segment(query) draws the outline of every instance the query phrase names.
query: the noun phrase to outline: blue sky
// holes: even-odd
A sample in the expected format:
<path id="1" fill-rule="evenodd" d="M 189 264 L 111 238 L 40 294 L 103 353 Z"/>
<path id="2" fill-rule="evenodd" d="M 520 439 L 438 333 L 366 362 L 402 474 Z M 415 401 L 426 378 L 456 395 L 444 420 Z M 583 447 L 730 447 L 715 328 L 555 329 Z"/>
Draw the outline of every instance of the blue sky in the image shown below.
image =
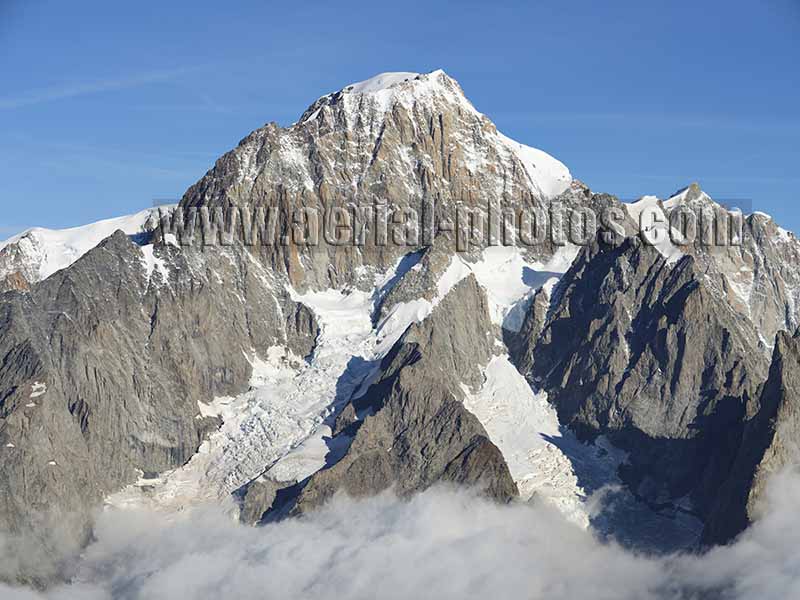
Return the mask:
<path id="1" fill-rule="evenodd" d="M 696 179 L 717 199 L 752 199 L 754 208 L 773 214 L 781 224 L 800 233 L 800 67 L 800 0 L 655 1 L 435 2 L 134 2 L 0 0 L 0 240 L 28 226 L 64 227 L 129 213 L 151 205 L 154 199 L 177 198 L 223 154 L 254 128 L 272 120 L 287 126 L 318 96 L 383 71 L 429 71 L 441 67 L 460 82 L 471 100 L 509 136 L 552 153 L 595 190 L 630 198 L 650 193 L 664 196 Z"/>

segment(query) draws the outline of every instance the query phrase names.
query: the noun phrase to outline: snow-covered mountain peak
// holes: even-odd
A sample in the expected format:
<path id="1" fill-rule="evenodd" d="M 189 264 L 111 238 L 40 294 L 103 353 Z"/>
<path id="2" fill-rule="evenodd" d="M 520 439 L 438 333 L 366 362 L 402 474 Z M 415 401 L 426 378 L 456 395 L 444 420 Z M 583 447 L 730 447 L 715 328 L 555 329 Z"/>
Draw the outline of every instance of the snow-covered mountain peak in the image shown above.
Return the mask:
<path id="1" fill-rule="evenodd" d="M 697 210 L 702 210 L 711 209 L 715 211 L 726 211 L 730 213 L 741 212 L 747 215 L 746 207 L 737 205 L 735 202 L 719 202 L 713 198 L 701 188 L 697 182 L 693 182 L 688 186 L 676 192 L 667 199 L 663 201 L 663 206 L 668 213 L 677 207 L 681 206 Z"/>
<path id="2" fill-rule="evenodd" d="M 353 116 L 366 110 L 375 109 L 378 115 L 388 112 L 397 104 L 410 108 L 417 104 L 428 106 L 449 106 L 466 111 L 476 116 L 483 117 L 468 100 L 457 81 L 440 69 L 427 73 L 405 72 L 387 72 L 378 74 L 368 79 L 347 85 L 337 92 L 326 94 L 313 103 L 302 116 L 298 124 L 301 125 L 318 117 L 323 107 L 344 107 L 347 113 Z"/>
<path id="3" fill-rule="evenodd" d="M 435 92 L 449 94 L 455 94 L 465 99 L 464 93 L 457 81 L 448 75 L 441 68 L 427 73 L 405 72 L 389 72 L 381 73 L 363 81 L 352 83 L 344 87 L 340 92 L 349 95 L 375 95 L 391 90 L 396 94 L 404 94 L 414 96 L 424 96 Z"/>
<path id="4" fill-rule="evenodd" d="M 380 95 L 389 92 L 397 98 L 401 97 L 423 99 L 427 97 L 445 97 L 451 101 L 459 103 L 465 103 L 472 107 L 458 82 L 443 70 L 439 69 L 428 73 L 400 72 L 392 72 L 382 73 L 364 81 L 351 84 L 345 87 L 342 92 L 349 95 L 358 94 Z"/>
<path id="5" fill-rule="evenodd" d="M 15 273 L 19 273 L 30 283 L 41 281 L 56 272 L 67 267 L 119 229 L 128 235 L 134 235 L 143 231 L 148 220 L 158 215 L 158 208 L 150 208 L 131 215 L 103 220 L 82 226 L 59 230 L 55 230 L 38 227 L 27 230 L 0 243 L 0 280 Z"/>
<path id="6" fill-rule="evenodd" d="M 443 208 L 464 200 L 471 206 L 505 198 L 521 206 L 534 202 L 543 206 L 568 189 L 573 181 L 569 169 L 547 153 L 517 142 L 499 132 L 491 120 L 473 106 L 458 83 L 441 69 L 423 74 L 412 72 L 385 72 L 318 98 L 291 127 L 283 128 L 273 123 L 254 131 L 214 166 L 183 198 L 183 206 L 215 206 L 233 204 L 272 205 L 275 195 L 284 195 L 292 205 L 327 207 L 333 199 L 379 198 L 396 207 L 418 207 L 423 197 L 435 198 Z M 393 253 L 381 266 L 386 269 L 396 257 Z M 323 278 L 328 278 L 328 268 L 324 266 Z"/>
<path id="7" fill-rule="evenodd" d="M 761 211 L 754 211 L 750 212 L 732 202 L 726 202 L 722 204 L 713 199 L 710 195 L 703 191 L 697 182 L 693 182 L 688 186 L 676 192 L 662 203 L 668 212 L 681 205 L 691 207 L 721 209 L 729 211 L 741 210 L 746 216 L 748 221 L 752 224 L 759 224 L 763 226 L 771 226 L 779 231 L 781 239 L 789 237 L 789 233 L 777 226 L 772 216 Z"/>
<path id="8" fill-rule="evenodd" d="M 418 78 L 421 74 L 413 72 L 384 72 L 363 81 L 351 84 L 345 87 L 343 91 L 351 93 L 375 93 Z"/>

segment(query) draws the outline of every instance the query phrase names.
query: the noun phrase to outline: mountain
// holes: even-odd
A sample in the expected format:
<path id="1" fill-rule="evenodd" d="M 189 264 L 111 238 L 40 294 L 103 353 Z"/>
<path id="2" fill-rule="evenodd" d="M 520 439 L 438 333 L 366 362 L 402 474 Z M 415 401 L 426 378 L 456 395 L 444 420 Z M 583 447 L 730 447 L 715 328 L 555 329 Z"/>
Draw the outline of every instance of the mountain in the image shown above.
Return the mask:
<path id="1" fill-rule="evenodd" d="M 22 277 L 27 283 L 36 283 L 67 267 L 100 243 L 104 239 L 118 230 L 132 236 L 139 235 L 146 231 L 147 221 L 158 216 L 158 209 L 154 208 L 128 216 L 110 219 L 84 226 L 61 230 L 52 230 L 41 228 L 32 228 L 5 241 L 0 242 L 0 282 L 14 277 L 20 282 Z"/>
<path id="2" fill-rule="evenodd" d="M 276 206 L 285 217 L 301 206 L 320 210 L 378 199 L 398 210 L 408 207 L 420 209 L 427 198 L 435 202 L 437 217 L 451 216 L 457 204 L 478 208 L 493 200 L 504 205 L 547 206 L 548 200 L 568 189 L 573 181 L 568 170 L 559 161 L 538 150 L 520 144 L 500 134 L 488 118 L 478 112 L 466 98 L 457 82 L 440 70 L 427 74 L 400 73 L 384 74 L 320 98 L 306 110 L 297 123 L 285 130 L 272 122 L 248 135 L 238 147 L 218 160 L 213 168 L 183 196 L 180 207 Z M 388 271 L 408 249 L 397 245 L 380 245 L 368 242 L 362 247 L 321 245 L 305 251 L 292 245 L 277 244 L 262 251 L 261 260 L 286 274 L 297 289 L 351 286 L 371 287 L 375 273 Z M 278 238 L 284 235 L 288 219 L 282 218 Z"/>
<path id="3" fill-rule="evenodd" d="M 287 129 L 271 123 L 251 133 L 185 193 L 178 206 L 156 217 L 152 211 L 67 232 L 32 231 L 5 242 L 0 249 L 0 272 L 8 282 L 0 301 L 0 527 L 22 546 L 39 548 L 12 578 L 42 584 L 64 575 L 65 559 L 91 539 L 93 510 L 144 507 L 173 514 L 213 504 L 251 525 L 313 511 L 340 490 L 358 498 L 392 488 L 405 497 L 439 483 L 475 487 L 497 502 L 543 502 L 557 509 L 573 522 L 642 549 L 665 551 L 730 540 L 750 522 L 765 474 L 792 460 L 797 431 L 792 403 L 798 369 L 794 332 L 800 323 L 800 242 L 761 214 L 747 216 L 726 245 L 644 243 L 638 222 L 644 213 L 657 211 L 666 219 L 684 209 L 713 212 L 735 224 L 737 217 L 693 185 L 666 200 L 649 197 L 631 205 L 587 189 L 555 158 L 506 138 L 465 97 L 459 85 L 443 72 L 383 74 L 319 98 Z M 548 238 L 539 244 L 494 245 L 485 238 L 459 248 L 459 212 L 493 205 L 506 215 L 550 214 L 559 207 L 621 214 L 617 227 L 604 225 L 582 245 Z M 367 222 L 361 243 L 300 243 L 293 236 L 297 212 L 374 207 L 377 201 L 401 214 L 433 212 L 435 222 L 452 224 L 401 244 L 381 241 L 378 222 Z M 260 231 L 260 243 L 224 239 L 207 221 L 189 236 L 191 216 L 232 214 L 235 209 L 273 211 L 276 229 Z M 596 492 L 610 492 L 616 505 L 604 510 Z"/>

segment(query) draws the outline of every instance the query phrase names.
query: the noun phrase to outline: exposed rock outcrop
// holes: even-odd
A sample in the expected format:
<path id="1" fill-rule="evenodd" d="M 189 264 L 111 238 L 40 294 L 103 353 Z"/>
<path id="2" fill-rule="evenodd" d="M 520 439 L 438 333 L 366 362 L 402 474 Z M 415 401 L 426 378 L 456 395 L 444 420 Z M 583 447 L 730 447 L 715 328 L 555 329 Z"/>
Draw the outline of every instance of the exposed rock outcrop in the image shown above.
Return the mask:
<path id="1" fill-rule="evenodd" d="M 30 289 L 30 284 L 26 278 L 18 271 L 6 275 L 0 283 L 0 293 L 13 290 L 18 291 L 26 291 Z"/>
<path id="2" fill-rule="evenodd" d="M 630 454 L 623 475 L 639 496 L 656 505 L 690 497 L 698 514 L 707 515 L 728 472 L 740 442 L 745 416 L 758 395 L 758 386 L 766 377 L 768 365 L 753 324 L 731 307 L 706 283 L 694 257 L 685 256 L 673 265 L 655 248 L 642 244 L 638 238 L 630 238 L 617 247 L 598 243 L 583 250 L 559 285 L 543 323 L 541 302 L 535 302 L 524 328 L 530 340 L 517 354 L 517 362 L 535 386 L 547 390 L 562 422 L 586 438 L 605 435 Z"/>
<path id="3" fill-rule="evenodd" d="M 709 544 L 727 543 L 740 533 L 759 516 L 759 502 L 769 477 L 783 468 L 797 465 L 800 460 L 800 330 L 792 336 L 784 331 L 777 335 L 769 377 L 762 390 L 758 411 L 746 424 L 741 446 L 729 478 L 722 487 L 704 532 L 704 543 Z"/>
<path id="4" fill-rule="evenodd" d="M 206 432 L 218 426 L 218 420 L 202 418 L 197 403 L 242 391 L 250 377 L 252 352 L 264 353 L 271 344 L 289 345 L 300 357 L 311 352 L 317 331 L 313 315 L 276 287 L 268 273 L 245 253 L 206 254 L 184 252 L 168 245 L 140 247 L 119 231 L 68 268 L 33 286 L 28 293 L 10 292 L 0 297 L 0 527 L 10 534 L 38 538 L 55 553 L 62 537 L 78 545 L 89 537 L 91 513 L 106 495 L 135 480 L 141 472 L 156 473 L 182 465 L 195 453 Z"/>
<path id="5" fill-rule="evenodd" d="M 480 422 L 463 405 L 463 383 L 475 389 L 480 386 L 480 368 L 492 355 L 496 339 L 489 316 L 485 293 L 473 276 L 468 276 L 451 291 L 426 320 L 409 328 L 381 364 L 380 374 L 363 396 L 354 399 L 341 415 L 335 429 L 339 436 L 352 438 L 348 450 L 338 462 L 320 471 L 281 498 L 284 504 L 272 504 L 279 499 L 260 494 L 263 486 L 257 483 L 245 496 L 245 507 L 260 498 L 270 501 L 262 506 L 264 514 L 271 509 L 280 514 L 303 512 L 315 508 L 339 491 L 354 497 L 373 495 L 390 488 L 400 495 L 410 495 L 441 481 L 477 488 L 490 497 L 506 502 L 518 495 L 517 489 L 501 453 L 491 441 Z"/>

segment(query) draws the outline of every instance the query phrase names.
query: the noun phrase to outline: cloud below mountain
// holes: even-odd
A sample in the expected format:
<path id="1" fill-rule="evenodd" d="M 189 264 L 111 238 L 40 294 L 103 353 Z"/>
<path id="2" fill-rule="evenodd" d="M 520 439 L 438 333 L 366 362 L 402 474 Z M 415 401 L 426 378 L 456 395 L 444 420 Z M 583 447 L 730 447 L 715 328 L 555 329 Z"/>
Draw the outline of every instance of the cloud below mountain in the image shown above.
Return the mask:
<path id="1" fill-rule="evenodd" d="M 434 489 L 405 502 L 387 494 L 359 502 L 340 497 L 313 515 L 256 529 L 239 526 L 218 513 L 201 513 L 169 522 L 163 517 L 144 513 L 107 513 L 99 519 L 95 542 L 84 555 L 74 583 L 43 594 L 0 587 L 0 596 L 9 600 L 193 599 L 244 598 L 308 598 L 330 596 L 346 599 L 430 597 L 435 598 L 531 598 L 568 599 L 591 597 L 596 600 L 705 598 L 713 590 L 726 599 L 784 600 L 800 587 L 800 525 L 794 517 L 800 498 L 800 475 L 784 473 L 773 480 L 767 495 L 766 516 L 731 546 L 717 549 L 703 556 L 641 557 L 612 544 L 603 544 L 546 508 L 523 506 L 499 506 L 459 491 Z"/>

